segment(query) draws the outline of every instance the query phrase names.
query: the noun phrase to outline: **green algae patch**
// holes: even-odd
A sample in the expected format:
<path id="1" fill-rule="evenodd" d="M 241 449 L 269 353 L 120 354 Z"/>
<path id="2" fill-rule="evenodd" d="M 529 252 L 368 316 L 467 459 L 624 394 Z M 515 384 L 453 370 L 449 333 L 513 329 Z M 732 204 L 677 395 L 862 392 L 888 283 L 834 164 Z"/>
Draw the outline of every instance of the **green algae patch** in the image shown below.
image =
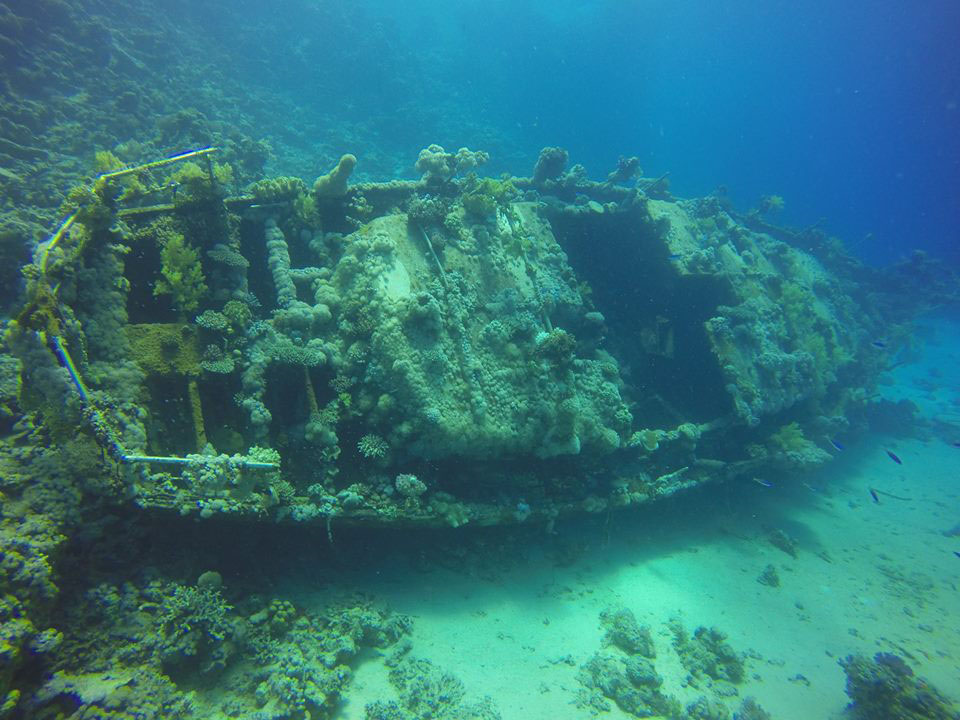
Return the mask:
<path id="1" fill-rule="evenodd" d="M 126 325 L 126 334 L 129 341 L 132 359 L 147 373 L 153 375 L 198 375 L 200 371 L 200 357 L 196 330 L 188 324 L 176 323 L 150 323 Z"/>

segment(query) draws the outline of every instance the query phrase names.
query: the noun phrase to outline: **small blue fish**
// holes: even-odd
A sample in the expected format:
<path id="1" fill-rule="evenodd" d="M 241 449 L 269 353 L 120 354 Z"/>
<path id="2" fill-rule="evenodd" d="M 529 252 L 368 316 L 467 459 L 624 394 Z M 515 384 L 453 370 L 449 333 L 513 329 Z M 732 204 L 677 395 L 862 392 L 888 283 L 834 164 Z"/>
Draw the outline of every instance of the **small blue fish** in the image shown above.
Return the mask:
<path id="1" fill-rule="evenodd" d="M 838 451 L 842 451 L 846 448 L 840 443 L 834 439 L 829 439 L 830 444 Z"/>
<path id="2" fill-rule="evenodd" d="M 871 342 L 872 346 L 879 349 L 885 349 L 887 346 L 887 342 L 883 340 L 875 340 Z"/>
<path id="3" fill-rule="evenodd" d="M 960 441 L 955 441 L 951 443 L 952 447 L 959 448 L 960 448 Z"/>
<path id="4" fill-rule="evenodd" d="M 684 256 L 681 254 L 677 253 L 673 253 L 668 256 L 669 261 L 675 261 L 679 260 Z"/>
<path id="5" fill-rule="evenodd" d="M 770 488 L 774 487 L 773 483 L 765 479 L 753 477 L 755 478 L 752 478 L 753 482 L 765 487 Z"/>
<path id="6" fill-rule="evenodd" d="M 880 503 L 879 497 L 876 490 L 870 487 L 869 491 L 872 498 L 875 503 L 878 504 Z"/>
<path id="7" fill-rule="evenodd" d="M 903 464 L 901 459 L 894 453 L 887 448 L 885 451 L 889 458 L 899 465 Z"/>

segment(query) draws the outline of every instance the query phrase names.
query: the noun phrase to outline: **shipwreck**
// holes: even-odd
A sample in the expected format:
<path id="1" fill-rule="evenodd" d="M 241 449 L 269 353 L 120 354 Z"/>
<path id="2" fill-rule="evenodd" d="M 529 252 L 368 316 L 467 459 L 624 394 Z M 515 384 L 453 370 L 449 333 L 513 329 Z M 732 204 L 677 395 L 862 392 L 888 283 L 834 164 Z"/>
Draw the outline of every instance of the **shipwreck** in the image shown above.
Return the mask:
<path id="1" fill-rule="evenodd" d="M 890 326 L 849 276 L 850 257 L 818 230 L 790 231 L 766 223 L 762 210 L 737 215 L 722 194 L 680 200 L 670 193 L 667 178 L 644 178 L 634 158 L 624 159 L 604 182 L 593 181 L 558 148 L 545 148 L 530 177 L 480 177 L 485 153 L 430 146 L 416 160 L 420 180 L 351 184 L 352 154 L 310 186 L 298 177 L 269 178 L 239 190 L 211 147 L 127 169 L 105 154 L 103 173 L 70 193 L 62 223 L 25 267 L 25 303 L 5 339 L 20 364 L 19 406 L 53 442 L 79 438 L 99 445 L 115 497 L 152 510 L 210 517 L 226 513 L 253 521 L 452 526 L 552 521 L 563 515 L 646 503 L 704 483 L 768 477 L 810 468 L 830 459 L 831 439 L 857 428 L 889 351 L 871 342 Z"/>

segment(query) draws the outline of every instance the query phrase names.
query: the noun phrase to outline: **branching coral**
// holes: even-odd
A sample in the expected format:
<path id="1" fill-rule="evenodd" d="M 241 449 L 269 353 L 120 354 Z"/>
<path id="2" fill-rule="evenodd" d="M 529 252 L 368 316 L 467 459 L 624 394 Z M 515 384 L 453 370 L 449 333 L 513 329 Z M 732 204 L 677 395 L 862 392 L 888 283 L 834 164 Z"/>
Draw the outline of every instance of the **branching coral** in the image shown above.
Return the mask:
<path id="1" fill-rule="evenodd" d="M 494 213 L 498 207 L 506 206 L 519 195 L 517 190 L 510 179 L 500 180 L 489 178 L 484 178 L 469 184 L 462 196 L 462 204 L 468 213 L 480 219 L 486 219 Z"/>
<path id="2" fill-rule="evenodd" d="M 182 234 L 171 229 L 160 236 L 162 244 L 161 251 L 161 275 L 157 280 L 154 287 L 154 295 L 169 295 L 175 308 L 185 314 L 196 310 L 207 291 L 207 287 L 199 259 L 199 253 L 187 242 Z"/>
<path id="3" fill-rule="evenodd" d="M 200 363 L 200 367 L 209 372 L 220 374 L 229 374 L 234 371 L 235 365 L 233 359 L 225 355 L 218 346 L 211 344 L 206 347 L 203 353 Z"/>
<path id="4" fill-rule="evenodd" d="M 196 656 L 201 653 L 212 653 L 216 644 L 226 639 L 231 632 L 230 614 L 232 607 L 228 605 L 218 589 L 206 587 L 175 585 L 163 598 L 158 620 L 162 629 L 161 656 L 164 660 L 175 661 L 185 656 Z"/>
<path id="5" fill-rule="evenodd" d="M 200 327 L 207 330 L 220 333 L 226 332 L 229 328 L 230 324 L 226 316 L 221 313 L 211 310 L 206 310 L 195 318 L 195 323 Z"/>
<path id="6" fill-rule="evenodd" d="M 797 422 L 791 422 L 780 427 L 778 431 L 772 434 L 768 442 L 768 446 L 771 452 L 781 453 L 793 463 L 799 466 L 813 466 L 824 462 L 830 459 L 830 454 L 808 439 Z"/>
<path id="7" fill-rule="evenodd" d="M 221 198 L 225 193 L 221 186 L 233 185 L 234 179 L 233 171 L 230 165 L 217 163 L 210 166 L 208 170 L 193 162 L 181 162 L 176 170 L 171 174 L 170 179 L 177 189 L 174 199 L 176 204 L 180 206 L 207 202 Z"/>
<path id="8" fill-rule="evenodd" d="M 114 180 L 124 189 L 117 199 L 121 201 L 130 201 L 138 198 L 145 194 L 148 190 L 141 179 L 140 174 L 131 173 Z M 125 163 L 118 158 L 114 153 L 108 150 L 95 152 L 94 169 L 98 175 L 119 170 L 125 167 Z M 101 185 L 106 192 L 105 185 Z"/>
<path id="9" fill-rule="evenodd" d="M 385 457 L 389 449 L 388 443 L 380 436 L 373 434 L 366 434 L 358 441 L 357 448 L 361 455 L 366 458 L 380 458 Z"/>

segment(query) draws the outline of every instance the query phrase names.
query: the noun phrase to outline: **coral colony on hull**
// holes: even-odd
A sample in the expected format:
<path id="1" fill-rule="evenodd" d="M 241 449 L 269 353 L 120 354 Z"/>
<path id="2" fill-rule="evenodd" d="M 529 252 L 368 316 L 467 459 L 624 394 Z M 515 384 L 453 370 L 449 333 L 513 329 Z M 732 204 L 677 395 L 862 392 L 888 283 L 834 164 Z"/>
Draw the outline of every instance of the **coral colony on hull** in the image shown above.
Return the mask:
<path id="1" fill-rule="evenodd" d="M 703 482 L 813 467 L 830 457 L 827 439 L 846 432 L 864 408 L 885 356 L 869 341 L 890 330 L 877 310 L 857 300 L 844 276 L 751 217 L 738 217 L 718 196 L 684 201 L 671 196 L 662 180 L 636 179 L 636 160 L 624 160 L 605 182 L 593 182 L 557 148 L 544 149 L 531 177 L 479 178 L 486 153 L 431 145 L 418 155 L 419 180 L 347 185 L 356 159 L 349 154 L 310 187 L 296 177 L 259 180 L 243 194 L 231 194 L 232 170 L 211 148 L 126 170 L 108 152 L 98 157 L 105 173 L 70 193 L 65 222 L 28 265 L 26 301 L 8 331 L 8 343 L 22 365 L 22 408 L 40 416 L 56 441 L 87 432 L 116 465 L 115 492 L 142 505 L 206 517 L 226 513 L 260 521 L 463 526 L 552 520 L 570 512 L 649 502 Z M 598 286 L 614 260 L 636 295 L 624 304 Z"/>

